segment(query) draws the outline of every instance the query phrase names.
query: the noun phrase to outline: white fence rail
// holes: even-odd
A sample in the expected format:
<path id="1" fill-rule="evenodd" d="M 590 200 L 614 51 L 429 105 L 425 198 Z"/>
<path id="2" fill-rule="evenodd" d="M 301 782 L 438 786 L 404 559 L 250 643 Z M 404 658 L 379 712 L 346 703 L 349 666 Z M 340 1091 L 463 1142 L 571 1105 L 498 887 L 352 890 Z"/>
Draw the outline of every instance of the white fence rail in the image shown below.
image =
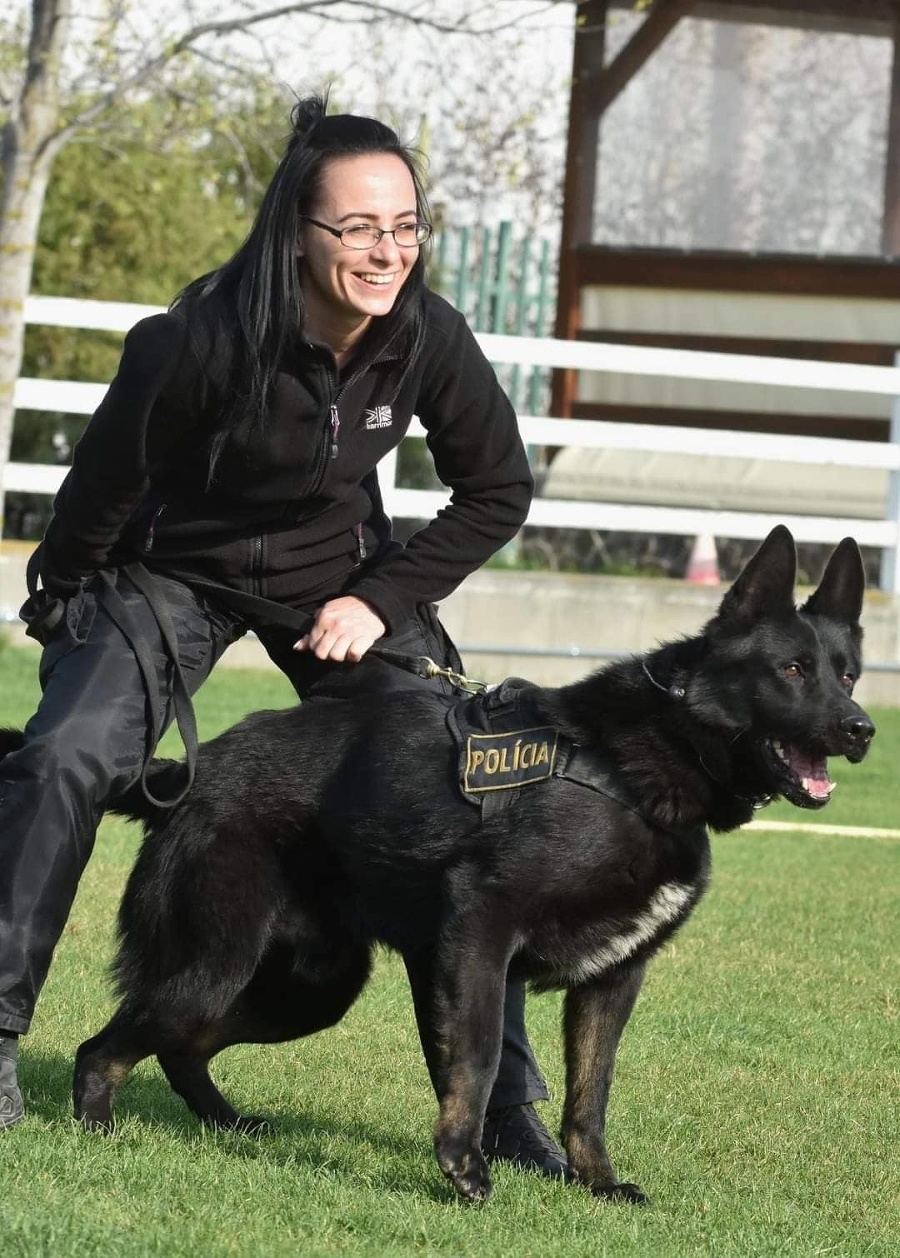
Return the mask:
<path id="1" fill-rule="evenodd" d="M 761 539 L 778 521 L 788 524 L 798 541 L 833 543 L 851 533 L 861 544 L 882 548 L 881 588 L 900 594 L 900 369 L 777 358 L 518 337 L 484 333 L 478 339 L 491 361 L 503 363 L 771 385 L 796 389 L 823 389 L 879 395 L 893 399 L 891 440 L 885 443 L 538 417 L 520 417 L 522 436 L 528 444 L 719 456 L 887 470 L 889 487 L 881 519 L 864 519 L 792 514 L 788 502 L 779 514 L 677 507 L 535 498 L 527 521 L 530 525 L 636 532 Z M 139 319 L 160 309 L 134 304 L 33 297 L 26 304 L 26 320 L 32 323 L 125 332 Z M 21 378 L 16 387 L 16 408 L 91 415 L 105 391 L 105 385 Z M 379 468 L 386 509 L 397 518 L 428 518 L 448 500 L 445 493 L 405 489 L 396 485 L 396 451 Z M 66 469 L 45 465 L 10 463 L 3 474 L 4 489 L 54 494 Z M 409 436 L 422 437 L 425 433 L 415 422 Z"/>

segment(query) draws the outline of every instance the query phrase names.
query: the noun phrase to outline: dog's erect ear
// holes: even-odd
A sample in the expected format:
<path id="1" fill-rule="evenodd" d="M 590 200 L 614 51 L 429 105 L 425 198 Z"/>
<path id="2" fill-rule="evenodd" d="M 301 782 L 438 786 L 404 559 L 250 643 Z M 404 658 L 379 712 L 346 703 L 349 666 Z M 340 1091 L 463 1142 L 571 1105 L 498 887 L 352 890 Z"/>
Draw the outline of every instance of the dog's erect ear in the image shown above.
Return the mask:
<path id="1" fill-rule="evenodd" d="M 830 557 L 818 588 L 800 609 L 808 614 L 826 616 L 851 625 L 858 623 L 862 609 L 865 586 L 865 572 L 861 554 L 855 539 L 848 537 L 841 541 Z"/>
<path id="2" fill-rule="evenodd" d="M 794 588 L 797 564 L 796 551 L 792 535 L 784 525 L 778 525 L 770 533 L 747 563 L 722 601 L 718 615 L 723 620 L 752 621 L 763 615 L 774 616 L 794 611 Z"/>

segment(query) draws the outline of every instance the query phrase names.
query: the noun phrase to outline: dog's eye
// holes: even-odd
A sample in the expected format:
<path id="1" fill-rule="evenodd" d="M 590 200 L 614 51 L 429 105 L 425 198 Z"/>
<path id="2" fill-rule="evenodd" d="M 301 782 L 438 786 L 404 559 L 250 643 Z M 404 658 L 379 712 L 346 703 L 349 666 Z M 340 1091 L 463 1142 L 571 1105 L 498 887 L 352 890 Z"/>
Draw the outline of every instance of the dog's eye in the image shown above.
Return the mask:
<path id="1" fill-rule="evenodd" d="M 841 679 L 841 684 L 845 686 L 851 692 L 855 684 L 856 679 L 855 675 L 849 672 L 845 672 Z"/>
<path id="2" fill-rule="evenodd" d="M 794 678 L 803 677 L 804 671 L 800 663 L 796 661 L 792 661 L 784 666 L 783 671 L 785 677 L 790 678 Z"/>

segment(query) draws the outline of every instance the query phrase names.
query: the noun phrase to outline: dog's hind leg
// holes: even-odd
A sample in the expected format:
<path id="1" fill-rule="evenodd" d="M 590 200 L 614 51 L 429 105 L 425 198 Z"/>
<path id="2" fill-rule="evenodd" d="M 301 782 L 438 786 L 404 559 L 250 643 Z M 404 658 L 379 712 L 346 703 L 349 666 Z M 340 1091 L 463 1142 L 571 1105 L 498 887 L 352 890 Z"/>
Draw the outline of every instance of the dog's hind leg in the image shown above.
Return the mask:
<path id="1" fill-rule="evenodd" d="M 364 944 L 337 947 L 328 954 L 320 952 L 315 963 L 282 945 L 267 953 L 244 992 L 224 1016 L 206 1024 L 182 1043 L 157 1052 L 159 1063 L 171 1085 L 194 1113 L 207 1125 L 253 1133 L 272 1126 L 266 1118 L 237 1112 L 217 1088 L 209 1074 L 208 1065 L 212 1058 L 224 1049 L 239 1043 L 277 1043 L 304 1037 L 336 1024 L 355 1001 L 368 979 L 371 966 L 370 948 Z"/>
<path id="2" fill-rule="evenodd" d="M 568 991 L 565 1004 L 566 1095 L 563 1120 L 563 1136 L 572 1178 L 587 1186 L 594 1195 L 644 1204 L 648 1200 L 636 1184 L 619 1182 L 608 1156 L 605 1141 L 605 1119 L 617 1048 L 623 1030 L 632 1011 L 644 977 L 644 964 L 633 964 L 620 969 L 612 976 Z"/>
<path id="3" fill-rule="evenodd" d="M 113 1126 L 113 1103 L 115 1096 L 136 1064 L 155 1051 L 155 1043 L 147 1028 L 134 1019 L 123 1005 L 104 1029 L 95 1036 L 81 1044 L 77 1051 L 73 1079 L 73 1100 L 74 1114 L 86 1130 L 111 1131 Z"/>
<path id="4" fill-rule="evenodd" d="M 80 1046 L 77 1052 L 73 1083 L 73 1102 L 75 1115 L 86 1130 L 111 1130 L 113 1126 L 113 1101 L 134 1066 L 141 1060 L 155 1053 L 173 1089 L 185 1099 L 191 1109 L 210 1125 L 247 1130 L 259 1128 L 266 1120 L 238 1114 L 218 1091 L 208 1073 L 207 1062 L 221 1048 L 240 1041 L 241 1035 L 222 1036 L 220 1026 L 205 1027 L 187 1041 L 191 1047 L 161 1050 L 160 1042 L 173 1039 L 154 1022 L 133 1020 L 122 1008 L 102 1032 Z"/>
<path id="5" fill-rule="evenodd" d="M 210 1059 L 222 1049 L 245 1040 L 239 1033 L 221 1034 L 224 1027 L 204 1028 L 203 1039 L 207 1045 L 194 1044 L 190 1049 L 161 1051 L 157 1054 L 160 1066 L 172 1088 L 207 1126 L 245 1132 L 249 1134 L 262 1134 L 270 1125 L 265 1117 L 239 1113 L 226 1099 L 213 1082 L 208 1069 Z"/>

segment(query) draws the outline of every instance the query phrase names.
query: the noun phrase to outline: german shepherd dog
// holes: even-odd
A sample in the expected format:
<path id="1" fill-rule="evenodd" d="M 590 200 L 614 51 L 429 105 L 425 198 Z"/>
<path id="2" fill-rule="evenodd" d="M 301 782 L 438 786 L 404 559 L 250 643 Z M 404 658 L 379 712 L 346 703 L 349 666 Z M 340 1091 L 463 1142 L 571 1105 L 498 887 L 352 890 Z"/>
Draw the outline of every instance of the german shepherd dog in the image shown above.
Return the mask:
<path id="1" fill-rule="evenodd" d="M 707 883 L 710 857 L 707 827 L 726 832 L 748 821 L 756 808 L 779 795 L 802 808 L 821 809 L 829 800 L 828 756 L 862 761 L 875 731 L 851 693 L 859 673 L 864 572 L 857 543 L 845 538 L 833 552 L 818 588 L 799 610 L 794 603 L 796 553 L 790 532 L 779 525 L 755 553 L 700 634 L 609 665 L 576 684 L 550 689 L 517 682 L 499 687 L 502 730 L 475 729 L 480 699 L 459 702 L 420 692 L 317 700 L 288 710 L 256 713 L 202 747 L 193 791 L 171 812 L 161 812 L 134 790 L 116 808 L 143 820 L 147 834 L 122 901 L 116 979 L 122 1003 L 106 1027 L 78 1049 L 74 1088 L 75 1113 L 87 1129 L 111 1127 L 113 1097 L 137 1061 L 155 1053 L 171 1085 L 206 1124 L 250 1130 L 263 1121 L 236 1113 L 207 1073 L 211 1057 L 235 1042 L 283 1042 L 336 1024 L 364 988 L 378 942 L 400 952 L 407 968 L 422 1047 L 440 1107 L 433 1140 L 439 1167 L 464 1199 L 486 1199 L 492 1184 L 481 1141 L 486 1105 L 498 1064 L 506 975 L 528 978 L 537 989 L 565 989 L 566 1091 L 562 1132 L 571 1178 L 601 1197 L 646 1201 L 639 1187 L 616 1178 L 605 1144 L 605 1114 L 618 1041 L 638 995 L 647 962 L 693 910 Z M 174 761 L 153 765 L 154 794 L 171 785 L 182 768 Z"/>

